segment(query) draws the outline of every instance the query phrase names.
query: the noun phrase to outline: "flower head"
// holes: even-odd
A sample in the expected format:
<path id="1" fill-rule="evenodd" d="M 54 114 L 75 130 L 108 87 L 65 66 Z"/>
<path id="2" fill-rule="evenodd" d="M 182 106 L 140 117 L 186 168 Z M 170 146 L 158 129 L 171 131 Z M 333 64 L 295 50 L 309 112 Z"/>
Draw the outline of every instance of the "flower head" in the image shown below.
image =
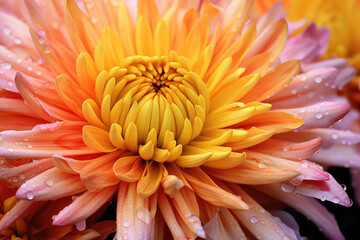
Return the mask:
<path id="1" fill-rule="evenodd" d="M 74 0 L 67 0 L 63 12 L 59 2 L 44 2 L 40 4 L 27 1 L 31 41 L 27 35 L 21 36 L 23 43 L 30 41 L 41 56 L 32 60 L 23 58 L 18 62 L 16 56 L 27 57 L 26 45 L 20 45 L 20 50 L 16 51 L 7 46 L 1 48 L 7 53 L 3 57 L 4 73 L 8 81 L 2 82 L 4 101 L 1 109 L 15 121 L 2 124 L 0 154 L 6 158 L 36 158 L 36 168 L 32 162 L 5 170 L 0 175 L 1 179 L 9 181 L 9 172 L 16 174 L 27 173 L 18 184 L 17 198 L 35 201 L 45 201 L 77 196 L 77 198 L 53 218 L 53 225 L 62 226 L 85 221 L 117 193 L 117 238 L 159 239 L 164 237 L 164 220 L 174 239 L 218 238 L 223 232 L 228 239 L 246 235 L 241 226 L 257 237 L 292 238 L 297 235 L 258 204 L 264 194 L 277 198 L 311 216 L 316 223 L 325 227 L 327 235 L 342 237 L 334 220 L 324 224 L 318 221 L 318 216 L 328 216 L 327 212 L 308 197 L 295 198 L 296 194 L 321 198 L 349 207 L 350 201 L 341 186 L 317 164 L 307 160 L 320 146 L 321 140 L 317 138 L 302 142 L 294 142 L 291 131 L 320 127 L 327 128 L 346 114 L 348 110 L 347 105 L 314 101 L 319 105 L 308 107 L 305 111 L 323 107 L 329 112 L 319 119 L 317 114 L 297 117 L 301 104 L 295 104 L 291 98 L 286 98 L 287 108 L 279 106 L 272 111 L 270 102 L 278 104 L 292 82 L 298 86 L 300 82 L 295 78 L 301 69 L 299 60 L 282 59 L 280 55 L 288 37 L 287 24 L 284 19 L 275 20 L 268 24 L 247 24 L 253 1 L 219 2 L 216 6 L 209 1 L 167 1 L 157 5 L 154 1 L 139 0 L 136 12 L 123 1 L 98 2 L 86 1 L 79 7 Z M 2 12 L 5 17 L 25 25 L 13 16 Z M 47 21 L 50 16 L 58 17 L 55 22 Z"/>

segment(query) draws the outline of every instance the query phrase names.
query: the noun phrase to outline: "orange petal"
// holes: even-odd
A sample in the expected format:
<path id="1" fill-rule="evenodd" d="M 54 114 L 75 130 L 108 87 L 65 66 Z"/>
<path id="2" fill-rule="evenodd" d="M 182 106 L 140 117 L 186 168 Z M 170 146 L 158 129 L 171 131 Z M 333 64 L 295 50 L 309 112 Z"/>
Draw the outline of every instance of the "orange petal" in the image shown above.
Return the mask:
<path id="1" fill-rule="evenodd" d="M 145 167 L 143 163 L 143 160 L 138 156 L 128 156 L 126 157 L 122 157 L 117 160 L 114 164 L 113 166 L 113 170 L 117 178 L 121 180 L 122 181 L 130 182 L 134 182 L 138 181 L 141 177 Z"/>
<path id="2" fill-rule="evenodd" d="M 242 200 L 238 198 L 234 195 L 229 193 L 222 189 L 214 183 L 210 177 L 199 168 L 184 169 L 183 173 L 195 191 L 198 196 L 214 205 L 234 209 L 248 209 L 248 207 Z"/>
<path id="3" fill-rule="evenodd" d="M 85 220 L 94 213 L 107 202 L 111 200 L 112 197 L 116 191 L 118 187 L 116 185 L 111 187 L 105 188 L 98 192 L 93 193 L 88 191 L 84 193 L 80 196 L 75 199 L 72 203 L 57 214 L 53 219 L 53 225 L 61 226 L 69 224 L 74 224 L 82 220 Z"/>
<path id="4" fill-rule="evenodd" d="M 88 190 L 93 191 L 98 191 L 102 189 L 116 184 L 120 181 L 115 175 L 113 170 L 113 166 L 117 159 L 122 158 L 123 151 L 116 151 L 112 153 L 106 154 L 102 156 L 94 159 L 84 167 L 81 169 L 80 176 L 81 179 L 86 186 Z"/>
<path id="5" fill-rule="evenodd" d="M 153 215 L 151 214 L 152 210 L 152 206 L 150 203 L 150 198 L 143 198 L 138 195 L 136 191 L 136 183 L 132 183 L 120 182 L 118 191 L 117 214 L 117 238 L 140 239 L 149 239 L 152 230 L 154 226 L 153 221 L 152 221 L 155 216 L 155 211 Z"/>
<path id="6" fill-rule="evenodd" d="M 150 162 L 145 169 L 141 178 L 138 182 L 137 185 L 137 191 L 138 195 L 144 198 L 146 198 L 150 196 L 155 193 L 159 186 L 163 175 L 163 167 L 162 165 L 155 162 Z"/>
<path id="7" fill-rule="evenodd" d="M 78 193 L 83 192 L 86 188 L 78 176 L 71 174 L 65 173 L 55 167 L 46 171 L 27 181 L 19 188 L 16 194 L 17 198 L 21 199 L 38 200 L 36 201 L 48 200 L 52 200 L 71 195 Z"/>

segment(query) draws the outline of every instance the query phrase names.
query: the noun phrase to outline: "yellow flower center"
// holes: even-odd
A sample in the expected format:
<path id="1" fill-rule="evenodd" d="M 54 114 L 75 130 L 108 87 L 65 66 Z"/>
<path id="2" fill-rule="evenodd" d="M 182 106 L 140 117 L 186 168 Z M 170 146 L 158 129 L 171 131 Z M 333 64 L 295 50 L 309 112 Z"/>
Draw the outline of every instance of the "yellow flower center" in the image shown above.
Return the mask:
<path id="1" fill-rule="evenodd" d="M 95 80 L 95 93 L 96 101 L 90 98 L 83 102 L 83 113 L 85 117 L 91 124 L 101 128 L 101 129 L 89 125 L 84 127 L 83 139 L 86 144 L 102 152 L 109 152 L 121 149 L 139 153 L 143 160 L 153 160 L 159 162 L 174 161 L 181 155 L 183 147 L 200 134 L 204 125 L 206 113 L 209 108 L 209 95 L 205 84 L 197 74 L 191 71 L 187 60 L 183 57 L 178 57 L 173 51 L 170 57 L 164 56 L 156 56 L 152 57 L 142 56 L 133 56 L 123 59 L 118 66 L 112 68 L 108 71 L 102 71 Z"/>

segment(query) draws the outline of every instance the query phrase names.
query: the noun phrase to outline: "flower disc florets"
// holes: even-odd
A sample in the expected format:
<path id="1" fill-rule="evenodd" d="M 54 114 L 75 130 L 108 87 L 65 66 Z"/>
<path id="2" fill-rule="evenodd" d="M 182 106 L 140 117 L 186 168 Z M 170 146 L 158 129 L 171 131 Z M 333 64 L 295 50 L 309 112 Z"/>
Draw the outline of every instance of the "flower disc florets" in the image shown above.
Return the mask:
<path id="1" fill-rule="evenodd" d="M 108 71 L 102 71 L 95 80 L 95 99 L 90 98 L 83 102 L 83 112 L 85 117 L 91 125 L 84 126 L 83 137 L 86 144 L 97 150 L 104 152 L 110 152 L 120 149 L 136 152 L 145 160 L 153 160 L 159 162 L 174 161 L 181 155 L 183 147 L 200 134 L 205 121 L 206 112 L 209 108 L 208 92 L 205 84 L 196 73 L 189 70 L 188 61 L 183 57 L 179 57 L 173 52 L 170 58 L 163 56 L 159 57 L 133 56 L 123 59 L 118 66 L 112 68 Z M 98 139 L 98 132 L 102 132 L 101 136 L 105 136 L 105 139 Z"/>

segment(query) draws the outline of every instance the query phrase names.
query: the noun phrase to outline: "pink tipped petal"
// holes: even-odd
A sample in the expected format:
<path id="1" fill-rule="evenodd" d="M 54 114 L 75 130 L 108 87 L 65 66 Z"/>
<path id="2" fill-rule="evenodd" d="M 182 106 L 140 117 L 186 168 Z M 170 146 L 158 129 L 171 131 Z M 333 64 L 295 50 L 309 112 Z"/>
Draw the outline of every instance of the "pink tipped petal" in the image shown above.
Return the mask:
<path id="1" fill-rule="evenodd" d="M 26 215 L 26 212 L 32 209 L 38 209 L 45 203 L 41 202 L 36 202 L 24 200 L 19 200 L 11 210 L 1 218 L 0 223 L 0 231 L 1 231 L 6 228 L 11 224 L 17 219 L 22 216 Z"/>
<path id="2" fill-rule="evenodd" d="M 293 192 L 285 192 L 279 187 L 275 185 L 265 185 L 267 186 L 256 187 L 256 189 L 267 194 L 272 197 L 277 199 L 287 204 L 303 214 L 313 222 L 321 229 L 322 229 L 325 236 L 332 240 L 343 240 L 345 239 L 341 232 L 333 215 L 327 211 L 327 209 L 317 201 L 315 199 L 304 196 L 299 195 Z"/>
<path id="3" fill-rule="evenodd" d="M 342 58 L 334 58 L 326 60 L 325 60 L 308 64 L 307 65 L 303 67 L 303 71 L 306 72 L 320 68 L 328 67 L 339 68 L 339 69 L 344 68 L 349 66 L 349 64 L 347 60 Z"/>
<path id="4" fill-rule="evenodd" d="M 298 161 L 292 161 L 269 155 L 251 151 L 246 151 L 248 159 L 253 159 L 268 166 L 274 165 L 281 169 L 290 169 L 296 171 L 300 173 L 295 179 L 292 179 L 293 182 L 300 184 L 304 180 L 311 180 L 324 181 L 329 180 L 329 174 L 323 170 L 321 166 L 315 163 L 306 160 Z"/>
<path id="5" fill-rule="evenodd" d="M 300 107 L 317 103 L 322 102 L 328 98 L 333 96 L 334 89 L 331 87 L 334 85 L 336 77 L 338 74 L 339 70 L 335 68 L 331 67 L 323 67 L 325 68 L 320 68 L 307 72 L 302 73 L 296 76 L 292 82 L 283 90 L 279 93 L 269 99 L 269 102 L 273 105 L 272 109 L 291 108 Z"/>
<path id="6" fill-rule="evenodd" d="M 65 121 L 63 122 L 58 122 L 47 124 L 43 124 L 36 127 L 31 130 L 23 131 L 4 131 L 0 133 L 2 140 L 0 143 L 0 155 L 9 158 L 27 158 L 50 157 L 57 153 L 64 155 L 78 155 L 95 153 L 97 152 L 89 148 L 83 143 L 81 131 L 83 123 L 79 122 Z"/>
<path id="7" fill-rule="evenodd" d="M 356 201 L 359 206 L 360 204 L 360 173 L 358 169 L 351 169 L 351 184 L 354 190 L 354 196 Z"/>
<path id="8" fill-rule="evenodd" d="M 336 144 L 331 146 L 331 148 L 325 149 L 320 149 L 320 151 L 316 154 L 309 158 L 311 160 L 324 165 L 329 166 L 335 166 L 348 168 L 351 167 L 360 168 L 360 154 L 357 149 L 356 149 L 352 146 L 340 145 Z M 346 153 L 346 155 L 343 154 Z"/>
<path id="9" fill-rule="evenodd" d="M 52 168 L 27 181 L 20 187 L 16 193 L 17 198 L 21 199 L 38 200 L 36 201 L 48 200 L 52 200 L 82 192 L 86 190 L 85 186 L 77 175 L 69 174 L 62 171 L 56 168 Z"/>
<path id="10" fill-rule="evenodd" d="M 0 180 L 11 182 L 15 186 L 19 187 L 26 181 L 54 166 L 53 161 L 51 158 L 45 158 L 47 159 L 43 159 L 32 162 L 22 165 L 14 167 L 12 167 L 0 170 Z"/>
<path id="11" fill-rule="evenodd" d="M 53 159 L 55 167 L 56 167 L 67 173 L 80 174 L 81 171 L 83 167 L 85 167 L 89 162 L 90 164 L 91 160 L 76 160 L 71 158 L 65 157 L 60 154 L 54 154 Z"/>
<path id="12" fill-rule="evenodd" d="M 294 192 L 300 194 L 320 199 L 323 201 L 327 200 L 332 202 L 338 204 L 348 207 L 352 204 L 349 198 L 344 190 L 329 173 L 330 179 L 331 180 L 326 181 L 327 186 L 328 184 L 329 190 L 325 191 L 317 189 L 310 184 L 299 185 L 295 187 Z"/>
<path id="13" fill-rule="evenodd" d="M 85 220 L 95 212 L 107 202 L 111 200 L 112 197 L 115 193 L 117 189 L 117 185 L 112 187 L 105 188 L 99 192 L 91 192 L 87 191 L 80 196 L 75 199 L 72 203 L 61 211 L 53 219 L 53 225 L 62 226 L 69 224 L 73 224 L 78 222 L 82 220 Z"/>
<path id="14" fill-rule="evenodd" d="M 316 138 L 309 141 L 303 142 L 293 142 L 274 139 L 270 139 L 251 148 L 251 150 L 258 152 L 269 154 L 277 157 L 294 160 L 296 161 L 305 159 L 313 155 L 317 151 L 318 151 L 322 143 L 322 138 Z"/>
<path id="15" fill-rule="evenodd" d="M 352 68 L 346 68 L 342 70 L 341 70 L 338 75 L 335 81 L 335 85 L 336 85 L 338 90 L 342 90 L 342 89 L 356 74 L 356 69 Z"/>
<path id="16" fill-rule="evenodd" d="M 323 102 L 311 106 L 300 108 L 284 109 L 282 110 L 302 118 L 304 120 L 304 124 L 297 130 L 302 130 L 306 129 L 326 127 L 332 126 L 335 122 L 339 120 L 346 115 L 349 111 L 349 105 L 341 103 L 329 102 Z"/>

